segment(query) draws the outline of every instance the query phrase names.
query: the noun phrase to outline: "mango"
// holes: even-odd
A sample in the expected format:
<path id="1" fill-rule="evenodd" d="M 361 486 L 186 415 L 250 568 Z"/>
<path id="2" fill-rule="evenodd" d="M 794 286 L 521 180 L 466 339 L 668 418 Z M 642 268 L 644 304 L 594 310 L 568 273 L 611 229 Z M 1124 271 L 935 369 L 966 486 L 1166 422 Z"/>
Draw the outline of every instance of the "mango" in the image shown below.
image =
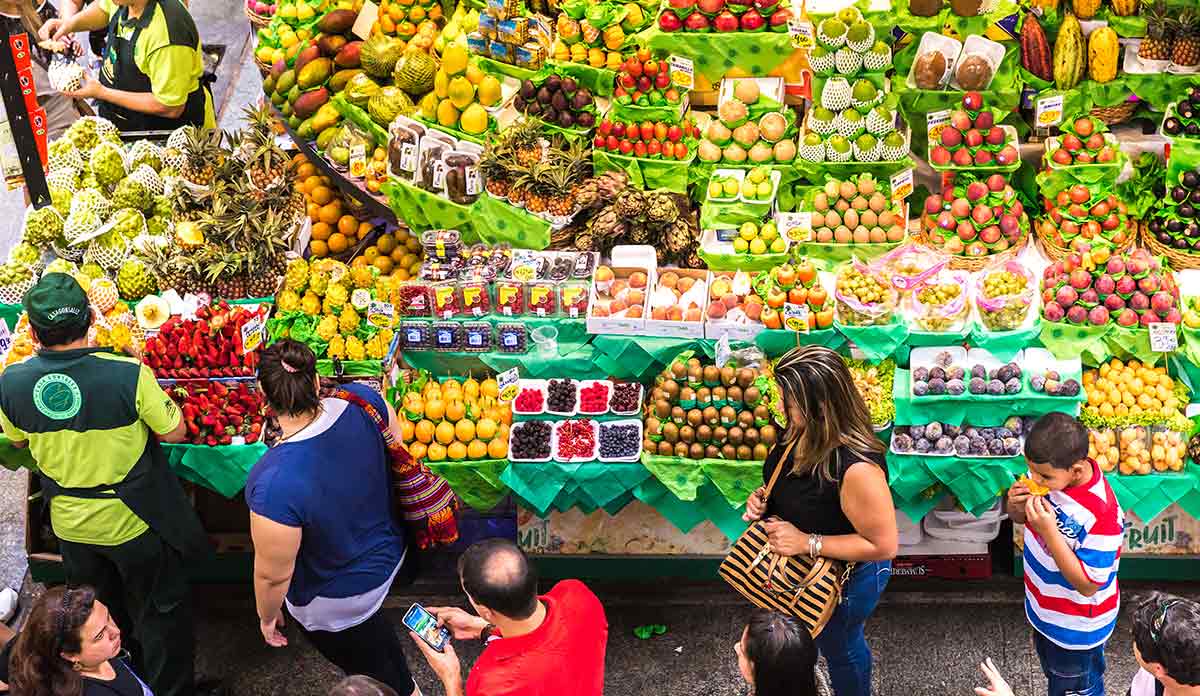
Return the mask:
<path id="1" fill-rule="evenodd" d="M 317 133 L 316 144 L 319 150 L 324 151 L 330 142 L 340 130 L 332 125 L 327 125 Z M 315 123 L 320 123 L 320 112 L 311 119 Z"/>
<path id="2" fill-rule="evenodd" d="M 491 75 L 487 75 L 482 78 L 477 88 L 477 98 L 482 105 L 489 107 L 498 105 L 502 99 L 501 85 L 498 79 Z"/>
<path id="3" fill-rule="evenodd" d="M 299 98 L 303 90 L 302 90 L 298 84 L 297 84 L 288 91 L 287 96 L 287 101 L 289 105 L 294 105 Z"/>
<path id="4" fill-rule="evenodd" d="M 275 92 L 275 85 L 277 80 L 276 76 L 270 74 L 263 79 L 263 90 L 264 94 L 270 95 Z"/>
<path id="5" fill-rule="evenodd" d="M 283 72 L 275 82 L 274 91 L 279 94 L 286 95 L 296 83 L 296 71 L 288 70 Z"/>
<path id="6" fill-rule="evenodd" d="M 322 57 L 313 60 L 297 72 L 297 84 L 303 91 L 323 84 L 331 77 L 333 70 L 333 64 L 331 60 L 327 58 Z"/>
<path id="7" fill-rule="evenodd" d="M 286 97 L 285 93 L 275 92 L 270 96 L 270 100 L 274 106 L 280 107 L 287 104 Z"/>
<path id="8" fill-rule="evenodd" d="M 315 134 L 312 128 L 311 122 L 312 118 L 307 118 L 297 127 L 296 132 L 299 137 L 306 140 L 311 140 Z"/>
<path id="9" fill-rule="evenodd" d="M 285 59 L 280 59 L 273 62 L 270 72 L 270 76 L 277 78 L 289 69 Z"/>
<path id="10" fill-rule="evenodd" d="M 318 23 L 318 29 L 327 34 L 343 34 L 351 29 L 357 17 L 357 13 L 352 10 L 338 9 L 330 12 L 323 17 Z"/>
<path id="11" fill-rule="evenodd" d="M 292 108 L 291 104 L 285 101 L 280 107 L 281 114 L 286 118 L 292 116 Z"/>
<path id="12" fill-rule="evenodd" d="M 466 70 L 468 63 L 468 53 L 465 44 L 450 44 L 442 53 L 442 68 L 449 75 L 458 75 Z"/>
<path id="13" fill-rule="evenodd" d="M 284 57 L 287 62 L 294 65 L 294 63 L 298 56 L 305 46 L 304 44 L 298 42 L 288 46 L 285 50 Z"/>
<path id="14" fill-rule="evenodd" d="M 449 99 L 458 110 L 464 109 L 474 101 L 475 97 L 475 87 L 465 77 L 459 76 L 450 80 L 447 91 L 447 95 Z"/>
<path id="15" fill-rule="evenodd" d="M 479 135 L 486 131 L 489 121 L 487 112 L 479 103 L 472 103 L 462 113 L 459 122 L 459 126 L 462 131 L 471 135 Z"/>
<path id="16" fill-rule="evenodd" d="M 335 93 L 343 91 L 349 80 L 359 73 L 364 72 L 359 68 L 345 69 L 337 71 L 330 79 L 327 84 L 330 90 Z"/>
<path id="17" fill-rule="evenodd" d="M 329 57 L 335 57 L 341 49 L 350 42 L 345 37 L 340 35 L 327 35 L 319 38 L 316 43 L 320 50 L 322 55 Z"/>
<path id="18" fill-rule="evenodd" d="M 301 117 L 306 119 L 316 113 L 319 108 L 329 101 L 331 95 L 328 89 L 324 87 L 319 87 L 315 89 L 305 92 L 292 104 L 293 112 Z"/>
<path id="19" fill-rule="evenodd" d="M 303 121 L 299 117 L 293 114 L 288 118 L 288 123 L 289 127 L 293 129 L 297 129 Z"/>
<path id="20" fill-rule="evenodd" d="M 332 126 L 336 125 L 341 119 L 341 114 L 331 102 L 328 102 L 319 108 L 310 120 L 314 132 L 318 134 L 322 134 L 328 131 L 333 131 Z"/>
<path id="21" fill-rule="evenodd" d="M 360 66 L 360 52 L 363 41 L 353 41 L 344 45 L 337 53 L 333 60 L 336 67 L 343 68 L 355 68 Z"/>
<path id="22" fill-rule="evenodd" d="M 459 111 L 449 99 L 445 99 L 440 102 L 437 107 L 437 121 L 441 126 L 448 127 L 454 127 L 458 124 Z"/>
<path id="23" fill-rule="evenodd" d="M 303 68 L 309 63 L 314 60 L 321 57 L 321 52 L 318 46 L 314 44 L 304 48 L 297 54 L 293 68 L 294 67 L 298 74 L 302 72 Z"/>

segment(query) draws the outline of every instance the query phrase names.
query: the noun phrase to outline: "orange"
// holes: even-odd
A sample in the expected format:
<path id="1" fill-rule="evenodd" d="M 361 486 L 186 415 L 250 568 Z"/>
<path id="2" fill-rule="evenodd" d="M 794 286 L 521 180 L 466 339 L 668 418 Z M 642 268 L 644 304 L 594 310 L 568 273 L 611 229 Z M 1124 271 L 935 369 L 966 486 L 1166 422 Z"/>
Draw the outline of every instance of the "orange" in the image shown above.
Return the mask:
<path id="1" fill-rule="evenodd" d="M 380 16 L 379 21 L 381 31 L 385 34 L 393 34 L 396 28 L 395 23 L 389 16 Z"/>
<path id="2" fill-rule="evenodd" d="M 424 443 L 414 442 L 407 445 L 408 450 L 411 456 L 416 460 L 420 460 L 426 457 L 427 453 L 427 447 Z"/>
<path id="3" fill-rule="evenodd" d="M 475 424 L 468 419 L 458 420 L 455 426 L 455 435 L 458 440 L 465 442 L 469 442 L 475 438 L 476 431 Z"/>
<path id="4" fill-rule="evenodd" d="M 448 444 L 455 440 L 455 428 L 450 422 L 444 421 L 436 425 L 435 436 L 438 441 L 443 444 Z"/>
<path id="5" fill-rule="evenodd" d="M 315 222 L 312 226 L 312 239 L 323 241 L 327 241 L 333 232 L 333 228 L 328 224 L 321 222 Z"/>
<path id="6" fill-rule="evenodd" d="M 506 440 L 494 439 L 487 444 L 487 454 L 489 458 L 496 459 L 505 459 L 507 456 L 508 448 Z"/>
<path id="7" fill-rule="evenodd" d="M 496 422 L 488 417 L 480 420 L 476 427 L 476 436 L 482 440 L 487 441 L 492 440 L 495 436 L 497 428 Z"/>
<path id="8" fill-rule="evenodd" d="M 388 275 L 393 271 L 394 265 L 391 259 L 386 256 L 377 256 L 372 263 L 383 275 Z"/>
<path id="9" fill-rule="evenodd" d="M 405 281 L 410 280 L 412 276 L 407 269 L 397 269 L 393 271 L 392 276 L 397 280 L 401 281 Z"/>
<path id="10" fill-rule="evenodd" d="M 408 253 L 404 247 L 399 247 L 391 251 L 389 256 L 394 263 L 403 265 L 402 262 L 404 258 Z"/>
<path id="11" fill-rule="evenodd" d="M 432 398 L 426 401 L 425 409 L 425 413 L 428 418 L 434 421 L 439 421 L 444 418 L 445 410 L 445 403 L 439 398 Z"/>
<path id="12" fill-rule="evenodd" d="M 376 244 L 381 254 L 390 255 L 393 250 L 397 248 L 396 238 L 391 234 L 384 234 L 379 237 Z"/>
<path id="13" fill-rule="evenodd" d="M 421 251 L 422 249 L 420 240 L 415 236 L 410 236 L 405 242 L 406 248 L 411 252 L 416 253 Z"/>
<path id="14" fill-rule="evenodd" d="M 335 225 L 342 216 L 343 212 L 340 200 L 336 200 L 321 206 L 319 214 L 320 221 L 325 222 L 331 225 Z"/>
<path id="15" fill-rule="evenodd" d="M 352 215 L 342 215 L 337 221 L 337 230 L 348 237 L 357 235 L 358 222 Z"/>
<path id="16" fill-rule="evenodd" d="M 362 256 L 357 256 L 352 260 L 350 264 L 351 268 L 363 267 L 367 267 L 369 264 L 368 260 Z"/>
<path id="17" fill-rule="evenodd" d="M 306 161 L 298 165 L 295 172 L 295 177 L 298 179 L 305 179 L 317 173 L 316 167 L 311 163 Z"/>
<path id="18" fill-rule="evenodd" d="M 329 252 L 328 247 L 324 241 L 314 240 L 310 242 L 309 248 L 312 256 L 320 258 L 328 256 Z"/>
<path id="19" fill-rule="evenodd" d="M 370 222 L 366 221 L 363 221 L 358 223 L 357 231 L 357 235 L 360 240 L 365 239 L 374 229 Z"/>
<path id="20" fill-rule="evenodd" d="M 306 205 L 306 214 L 312 222 L 317 222 L 319 219 L 320 206 L 309 201 Z"/>
<path id="21" fill-rule="evenodd" d="M 328 246 L 332 254 L 339 254 L 345 252 L 349 247 L 349 243 L 345 236 L 340 233 L 333 233 L 328 240 Z"/>
<path id="22" fill-rule="evenodd" d="M 488 453 L 488 446 L 481 440 L 475 439 L 470 442 L 467 447 L 467 455 L 469 459 L 476 460 L 484 459 Z"/>
<path id="23" fill-rule="evenodd" d="M 438 443 L 431 443 L 427 449 L 427 459 L 431 461 L 442 461 L 446 458 L 447 452 L 446 448 L 442 445 Z"/>
<path id="24" fill-rule="evenodd" d="M 311 196 L 315 189 L 323 185 L 321 176 L 313 175 L 304 180 L 304 191 Z"/>
<path id="25" fill-rule="evenodd" d="M 394 22 L 399 22 L 403 20 L 405 16 L 405 12 L 403 8 L 397 5 L 393 5 L 387 9 L 387 16 Z"/>
<path id="26" fill-rule="evenodd" d="M 414 427 L 414 435 L 419 442 L 426 444 L 432 443 L 435 433 L 435 428 L 434 423 L 427 419 L 423 419 Z"/>
<path id="27" fill-rule="evenodd" d="M 414 439 L 415 431 L 415 425 L 407 419 L 400 419 L 401 423 L 401 430 L 402 442 L 406 443 L 410 442 Z"/>
<path id="28" fill-rule="evenodd" d="M 457 461 L 464 460 L 467 456 L 467 447 L 461 442 L 455 441 L 450 444 L 447 449 L 447 455 L 449 459 Z"/>
<path id="29" fill-rule="evenodd" d="M 367 264 L 372 264 L 379 256 L 379 250 L 376 246 L 372 245 L 363 250 L 363 254 L 355 259 L 362 259 Z"/>

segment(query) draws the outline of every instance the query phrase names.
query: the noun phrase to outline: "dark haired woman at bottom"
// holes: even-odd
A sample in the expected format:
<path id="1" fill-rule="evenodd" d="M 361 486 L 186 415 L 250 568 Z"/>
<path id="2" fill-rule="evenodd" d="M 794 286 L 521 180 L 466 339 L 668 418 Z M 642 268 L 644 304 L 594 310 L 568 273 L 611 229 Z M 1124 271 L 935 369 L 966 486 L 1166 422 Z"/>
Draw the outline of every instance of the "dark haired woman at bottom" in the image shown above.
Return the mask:
<path id="1" fill-rule="evenodd" d="M 283 604 L 318 651 L 347 673 L 372 676 L 404 696 L 420 693 L 413 682 L 395 628 L 380 608 L 404 560 L 407 542 L 391 515 L 389 462 L 384 439 L 368 408 L 398 431 L 398 418 L 382 397 L 365 386 L 351 384 L 343 387 L 357 403 L 337 398 L 320 398 L 315 354 L 305 345 L 284 339 L 263 350 L 259 368 L 259 382 L 283 432 L 277 442 L 255 465 L 246 481 L 246 496 L 255 551 L 254 586 L 261 631 L 268 646 L 283 647 Z"/>
<path id="2" fill-rule="evenodd" d="M 153 696 L 149 688 L 130 668 L 127 654 L 121 649 L 121 631 L 113 622 L 107 607 L 96 599 L 94 590 L 86 586 L 70 589 L 60 587 L 49 590 L 33 604 L 26 626 L 13 642 L 8 664 L 10 692 L 24 696 Z"/>
<path id="3" fill-rule="evenodd" d="M 818 650 L 806 627 L 796 619 L 777 612 L 759 609 L 753 614 L 735 646 L 739 669 L 746 682 L 752 686 L 754 696 L 829 696 L 829 689 L 817 667 Z"/>

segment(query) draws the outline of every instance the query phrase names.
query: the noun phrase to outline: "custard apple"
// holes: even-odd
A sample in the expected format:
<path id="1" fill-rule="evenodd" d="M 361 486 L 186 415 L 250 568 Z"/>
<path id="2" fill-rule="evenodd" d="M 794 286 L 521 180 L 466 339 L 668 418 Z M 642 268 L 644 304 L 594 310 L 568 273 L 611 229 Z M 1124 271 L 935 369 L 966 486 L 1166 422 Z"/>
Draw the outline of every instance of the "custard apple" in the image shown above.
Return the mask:
<path id="1" fill-rule="evenodd" d="M 112 195 L 112 202 L 115 208 L 128 208 L 141 211 L 151 208 L 153 204 L 153 197 L 151 191 L 143 184 L 131 178 L 125 178 L 116 185 Z"/>
<path id="2" fill-rule="evenodd" d="M 110 189 L 123 179 L 127 174 L 124 156 L 119 146 L 115 144 L 104 142 L 99 145 L 93 150 L 89 163 L 90 171 L 98 183 L 106 189 Z"/>
<path id="3" fill-rule="evenodd" d="M 30 209 L 26 215 L 22 236 L 24 242 L 39 248 L 46 248 L 63 234 L 64 221 L 57 209 L 53 206 L 47 206 L 39 209 Z"/>

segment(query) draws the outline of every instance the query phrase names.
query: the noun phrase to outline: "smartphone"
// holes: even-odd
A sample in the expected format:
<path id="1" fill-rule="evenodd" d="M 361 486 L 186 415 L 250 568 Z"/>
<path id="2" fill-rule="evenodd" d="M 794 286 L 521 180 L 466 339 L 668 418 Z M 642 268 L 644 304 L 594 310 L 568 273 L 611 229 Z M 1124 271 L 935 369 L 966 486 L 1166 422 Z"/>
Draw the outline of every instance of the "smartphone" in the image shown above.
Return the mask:
<path id="1" fill-rule="evenodd" d="M 450 631 L 444 627 L 439 627 L 437 618 L 420 605 L 415 603 L 409 608 L 403 618 L 403 624 L 434 649 L 441 652 L 450 638 Z"/>

